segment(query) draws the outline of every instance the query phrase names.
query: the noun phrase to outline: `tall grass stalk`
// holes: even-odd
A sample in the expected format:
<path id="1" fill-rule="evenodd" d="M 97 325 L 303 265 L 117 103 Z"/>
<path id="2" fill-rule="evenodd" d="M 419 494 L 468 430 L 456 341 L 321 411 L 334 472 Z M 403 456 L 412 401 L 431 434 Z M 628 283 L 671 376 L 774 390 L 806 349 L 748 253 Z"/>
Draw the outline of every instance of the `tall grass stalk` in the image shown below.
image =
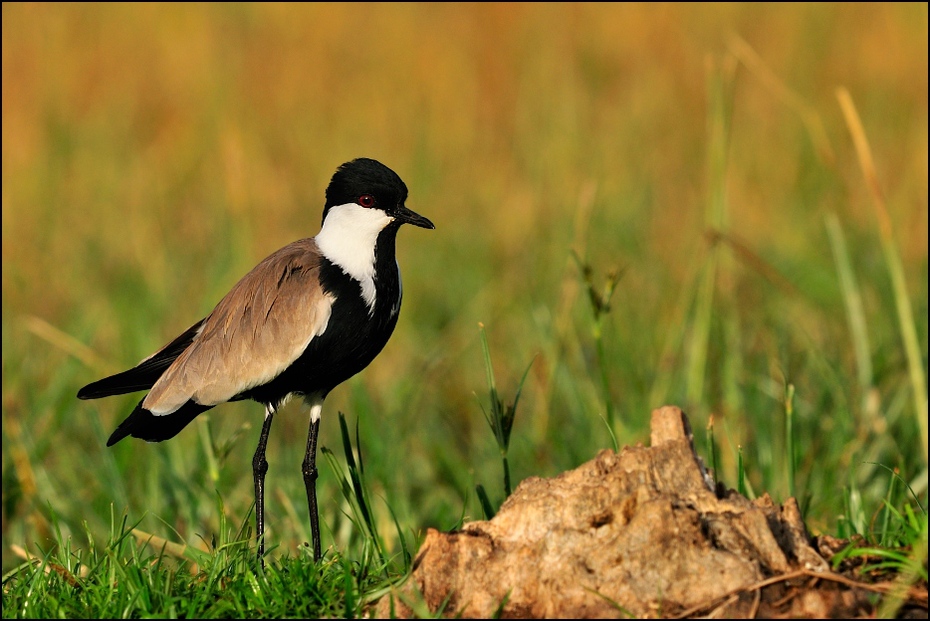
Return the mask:
<path id="1" fill-rule="evenodd" d="M 339 423 L 344 453 L 349 473 L 352 496 L 368 533 L 380 558 L 384 559 L 383 545 L 377 531 L 369 497 L 367 486 L 363 485 L 364 467 L 358 431 L 358 422 L 356 422 L 354 451 L 344 414 L 339 411 Z M 358 454 L 358 459 L 354 458 L 356 450 Z M 343 485 L 343 491 L 347 486 Z"/>
<path id="2" fill-rule="evenodd" d="M 508 456 L 511 434 L 520 397 L 527 376 L 532 365 L 532 360 L 527 367 L 519 383 L 512 403 L 505 406 L 497 390 L 487 337 L 483 324 L 479 324 L 479 328 L 483 352 L 489 395 L 489 404 L 487 410 L 481 405 L 485 418 L 491 428 L 501 456 L 503 472 L 503 487 L 505 498 L 510 496 L 512 492 L 511 476 Z M 483 488 L 479 486 L 479 497 L 483 496 L 482 505 L 488 499 Z M 486 513 L 489 506 L 484 506 Z"/>
<path id="3" fill-rule="evenodd" d="M 846 123 L 852 137 L 860 166 L 871 200 L 874 214 L 878 223 L 879 233 L 886 264 L 891 279 L 900 332 L 907 358 L 909 374 L 914 400 L 914 412 L 921 435 L 924 463 L 926 467 L 928 459 L 928 406 L 926 386 L 926 378 L 909 295 L 900 254 L 895 243 L 891 219 L 887 209 L 874 164 L 868 139 L 854 103 L 848 89 L 838 88 L 837 95 Z"/>
<path id="4" fill-rule="evenodd" d="M 707 175 L 709 191 L 705 213 L 705 226 L 706 230 L 727 231 L 727 207 L 726 184 L 735 63 L 732 56 L 725 56 L 720 62 L 709 56 L 707 62 L 708 97 L 707 102 Z M 696 302 L 689 346 L 689 354 L 686 372 L 686 390 L 687 400 L 691 407 L 703 408 L 704 402 L 704 388 L 710 338 L 712 327 L 715 291 L 721 252 L 720 245 L 712 243 L 697 290 Z"/>
<path id="5" fill-rule="evenodd" d="M 735 34 L 730 37 L 727 50 L 732 54 L 755 76 L 764 87 L 785 105 L 799 116 L 803 123 L 821 161 L 831 167 L 836 158 L 820 115 L 815 108 L 777 76 L 753 48 L 742 38 Z"/>
<path id="6" fill-rule="evenodd" d="M 542 401 L 543 407 L 538 408 L 531 422 L 534 432 L 534 438 L 543 440 L 546 436 L 558 384 L 556 379 L 560 368 L 566 357 L 566 351 L 569 346 L 577 346 L 577 339 L 573 337 L 574 331 L 572 310 L 576 302 L 579 283 L 573 264 L 577 264 L 577 253 L 574 252 L 565 257 L 560 286 L 551 322 L 552 336 L 544 342 L 545 357 L 552 360 L 553 364 L 547 365 L 543 387 L 545 395 Z M 593 181 L 583 183 L 576 201 L 572 223 L 573 236 L 570 248 L 582 248 L 586 247 L 591 217 L 597 193 L 597 183 Z"/>
<path id="7" fill-rule="evenodd" d="M 786 444 L 789 496 L 797 498 L 796 493 L 796 469 L 795 424 L 795 411 L 794 407 L 795 387 L 793 383 L 788 383 L 785 389 L 784 403 L 785 415 L 785 444 Z"/>
<path id="8" fill-rule="evenodd" d="M 707 454 L 710 464 L 709 466 L 713 476 L 715 483 L 722 479 L 718 470 L 718 453 L 717 444 L 715 438 L 715 423 L 713 413 L 708 418 L 708 422 L 706 428 Z"/>
<path id="9" fill-rule="evenodd" d="M 738 493 L 744 496 L 747 496 L 747 489 L 745 483 L 745 468 L 743 460 L 743 451 L 741 445 L 737 447 L 738 456 L 737 467 L 737 489 Z"/>
<path id="10" fill-rule="evenodd" d="M 210 427 L 210 418 L 206 416 L 195 422 L 197 423 L 198 436 L 207 467 L 207 472 L 211 482 L 214 484 L 219 480 L 219 469 L 218 462 L 214 448 L 214 443 Z"/>
<path id="11" fill-rule="evenodd" d="M 836 266 L 850 330 L 857 366 L 857 374 L 861 395 L 862 406 L 864 411 L 873 385 L 873 373 L 866 317 L 861 292 L 854 274 L 848 249 L 839 219 L 834 211 L 824 215 L 828 237 Z"/>
<path id="12" fill-rule="evenodd" d="M 365 475 L 364 461 L 362 455 L 358 423 L 356 422 L 354 447 L 344 414 L 339 411 L 339 426 L 348 477 L 331 450 L 324 447 L 321 449 L 336 474 L 343 497 L 352 512 L 350 518 L 357 527 L 362 545 L 362 556 L 373 557 L 377 565 L 381 566 L 383 571 L 387 571 L 388 561 L 385 552 L 385 546 L 383 538 L 379 531 Z M 400 544 L 404 568 L 408 567 L 411 556 L 402 529 L 391 511 Z"/>
<path id="13" fill-rule="evenodd" d="M 604 322 L 611 309 L 610 301 L 623 274 L 623 269 L 612 269 L 608 272 L 603 286 L 600 290 L 594 282 L 593 267 L 585 261 L 573 250 L 572 255 L 581 272 L 592 313 L 591 335 L 594 341 L 602 395 L 605 405 L 606 422 L 613 440 L 615 450 L 617 450 L 615 410 L 612 396 L 610 375 L 603 334 Z"/>
<path id="14" fill-rule="evenodd" d="M 678 353 L 685 349 L 688 330 L 688 318 L 697 293 L 694 283 L 698 281 L 701 270 L 700 265 L 693 265 L 685 279 L 691 286 L 679 288 L 675 299 L 673 314 L 668 326 L 664 326 L 662 337 L 662 344 L 657 360 L 657 366 L 668 360 L 674 360 Z M 665 403 L 672 393 L 676 378 L 673 373 L 656 373 L 652 380 L 646 403 L 654 404 Z"/>
<path id="15" fill-rule="evenodd" d="M 881 536 L 878 543 L 883 546 L 887 546 L 892 545 L 891 538 L 891 532 L 892 512 L 894 505 L 896 484 L 898 477 L 898 473 L 894 470 L 889 478 L 888 490 L 885 498 L 881 531 Z"/>

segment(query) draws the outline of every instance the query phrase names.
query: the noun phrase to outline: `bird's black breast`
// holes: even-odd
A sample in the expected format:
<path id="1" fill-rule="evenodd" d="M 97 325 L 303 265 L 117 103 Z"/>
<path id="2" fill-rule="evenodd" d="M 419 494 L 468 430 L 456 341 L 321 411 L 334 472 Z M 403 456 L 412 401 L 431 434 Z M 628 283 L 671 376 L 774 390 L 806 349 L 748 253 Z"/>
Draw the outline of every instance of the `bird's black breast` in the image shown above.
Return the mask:
<path id="1" fill-rule="evenodd" d="M 396 261 L 391 252 L 390 261 L 376 263 L 376 293 L 374 309 L 372 313 L 362 296 L 360 284 L 336 265 L 324 258 L 321 265 L 320 278 L 323 290 L 334 298 L 329 321 L 324 332 L 313 338 L 298 359 L 272 381 L 244 392 L 237 398 L 249 398 L 262 403 L 276 405 L 289 394 L 296 393 L 305 395 L 318 394 L 325 397 L 328 392 L 366 367 L 383 349 L 395 328 L 399 311 L 401 289 Z"/>

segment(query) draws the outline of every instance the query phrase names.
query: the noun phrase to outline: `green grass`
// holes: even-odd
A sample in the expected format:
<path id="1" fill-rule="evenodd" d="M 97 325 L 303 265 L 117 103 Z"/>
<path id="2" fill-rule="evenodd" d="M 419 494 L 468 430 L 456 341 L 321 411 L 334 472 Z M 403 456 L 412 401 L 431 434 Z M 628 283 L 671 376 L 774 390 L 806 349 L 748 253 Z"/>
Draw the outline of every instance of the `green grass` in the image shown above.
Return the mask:
<path id="1" fill-rule="evenodd" d="M 647 441 L 649 412 L 662 404 L 678 404 L 690 414 L 699 448 L 721 482 L 752 495 L 797 496 L 812 532 L 864 536 L 867 546 L 926 546 L 927 218 L 927 5 L 668 6 L 534 5 L 143 6 L 3 4 L 3 324 L 3 616 L 348 616 L 405 574 L 427 528 L 449 529 L 498 509 L 503 491 L 529 476 L 552 476 L 589 460 L 601 449 Z M 327 398 L 320 437 L 326 459 L 318 483 L 325 558 L 320 568 L 309 563 L 309 523 L 300 469 L 308 414 L 294 401 L 276 418 L 269 443 L 266 511 L 269 570 L 262 576 L 253 567 L 251 462 L 263 412 L 257 404 L 235 403 L 214 409 L 168 443 L 104 442 L 140 395 L 79 403 L 78 387 L 139 361 L 203 315 L 257 261 L 289 241 L 317 233 L 324 187 L 336 165 L 359 155 L 380 158 L 410 186 L 410 206 L 437 223 L 436 231 L 404 230 L 397 241 L 406 297 L 397 330 L 378 360 Z M 519 409 L 506 430 L 494 416 L 494 395 L 501 416 L 519 394 Z M 129 525 L 165 544 L 166 553 L 133 537 Z"/>
<path id="2" fill-rule="evenodd" d="M 226 533 L 224 540 L 210 542 L 210 550 L 193 555 L 198 560 L 173 558 L 163 547 L 144 537 L 135 537 L 125 518 L 113 526 L 109 540 L 74 550 L 70 541 L 59 536 L 55 551 L 43 551 L 4 576 L 4 615 L 9 617 L 118 618 L 144 616 L 198 618 L 324 618 L 361 616 L 372 595 L 380 593 L 401 575 L 396 567 L 375 562 L 372 555 L 348 556 L 334 553 L 315 565 L 311 548 L 301 548 L 290 554 L 278 556 L 262 570 L 258 569 L 250 529 L 243 525 L 238 531 Z"/>

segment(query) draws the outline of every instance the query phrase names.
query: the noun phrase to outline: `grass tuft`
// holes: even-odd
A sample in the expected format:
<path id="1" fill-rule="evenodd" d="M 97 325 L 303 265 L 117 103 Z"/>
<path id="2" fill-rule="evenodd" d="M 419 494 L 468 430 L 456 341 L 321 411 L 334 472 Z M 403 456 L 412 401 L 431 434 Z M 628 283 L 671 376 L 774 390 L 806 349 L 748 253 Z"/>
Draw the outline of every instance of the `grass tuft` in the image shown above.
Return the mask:
<path id="1" fill-rule="evenodd" d="M 513 400 L 510 404 L 505 405 L 497 390 L 488 342 L 483 324 L 479 324 L 485 367 L 487 376 L 489 404 L 487 409 L 480 404 L 485 418 L 493 433 L 501 457 L 503 474 L 503 490 L 505 499 L 510 496 L 513 491 L 508 457 L 511 435 L 518 405 L 525 381 L 532 365 L 531 360 L 518 384 Z M 495 514 L 483 485 L 477 485 L 476 490 L 486 516 L 489 520 Z"/>

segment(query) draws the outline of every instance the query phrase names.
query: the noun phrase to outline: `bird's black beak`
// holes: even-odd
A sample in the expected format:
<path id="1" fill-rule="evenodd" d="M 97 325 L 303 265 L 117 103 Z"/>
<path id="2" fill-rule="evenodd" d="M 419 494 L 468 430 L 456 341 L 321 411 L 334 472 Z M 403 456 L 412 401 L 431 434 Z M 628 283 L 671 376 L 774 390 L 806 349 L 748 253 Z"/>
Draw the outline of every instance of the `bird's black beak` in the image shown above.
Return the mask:
<path id="1" fill-rule="evenodd" d="M 435 229 L 434 224 L 428 219 L 407 208 L 403 205 L 400 205 L 393 214 L 393 216 L 397 222 L 411 224 L 415 226 L 427 229 Z"/>

